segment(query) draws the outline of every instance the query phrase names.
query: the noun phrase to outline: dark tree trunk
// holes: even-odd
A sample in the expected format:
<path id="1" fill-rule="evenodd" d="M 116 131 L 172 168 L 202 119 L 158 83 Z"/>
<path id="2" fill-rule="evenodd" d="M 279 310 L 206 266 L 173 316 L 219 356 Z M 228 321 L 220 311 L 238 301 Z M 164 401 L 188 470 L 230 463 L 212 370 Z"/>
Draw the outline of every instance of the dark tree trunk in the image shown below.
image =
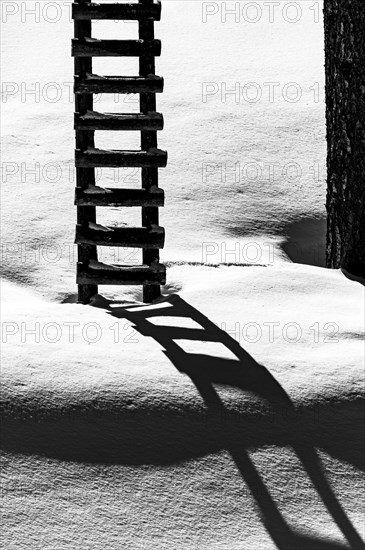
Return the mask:
<path id="1" fill-rule="evenodd" d="M 327 208 L 328 218 L 327 241 L 327 266 L 333 268 L 341 267 L 353 275 L 365 278 L 365 98 L 365 0 L 324 0 L 326 93 L 327 145 L 328 149 L 327 156 Z"/>

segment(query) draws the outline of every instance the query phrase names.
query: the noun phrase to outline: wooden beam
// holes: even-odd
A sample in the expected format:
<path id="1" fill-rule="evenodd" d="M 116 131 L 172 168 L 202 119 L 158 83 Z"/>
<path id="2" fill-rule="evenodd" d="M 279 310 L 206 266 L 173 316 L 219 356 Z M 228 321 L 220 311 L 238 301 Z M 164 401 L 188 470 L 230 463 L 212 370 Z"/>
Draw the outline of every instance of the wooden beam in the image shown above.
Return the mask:
<path id="1" fill-rule="evenodd" d="M 111 228 L 94 225 L 95 227 L 91 226 L 79 225 L 76 226 L 76 232 L 75 243 L 85 245 L 112 246 L 130 248 L 151 248 L 156 249 L 163 248 L 165 237 L 164 229 L 160 227 L 153 227 L 148 229 L 144 227 L 121 227 Z"/>
<path id="2" fill-rule="evenodd" d="M 89 148 L 84 151 L 78 150 L 75 151 L 75 160 L 76 166 L 85 168 L 92 167 L 164 167 L 167 163 L 167 152 L 157 149 L 151 149 L 147 151 L 135 151 L 113 150 L 104 150 L 93 148 Z"/>
<path id="3" fill-rule="evenodd" d="M 161 2 L 155 2 L 149 5 L 133 4 L 102 4 L 87 2 L 82 4 L 75 3 L 72 7 L 72 16 L 74 20 L 136 20 L 148 18 L 156 21 L 160 21 L 161 11 Z"/>
<path id="4" fill-rule="evenodd" d="M 94 206 L 101 207 L 105 206 L 122 207 L 130 207 L 151 206 L 160 207 L 164 206 L 164 193 L 162 189 L 158 188 L 148 190 L 142 189 L 118 189 L 94 187 L 90 189 L 75 188 L 75 204 L 79 206 Z"/>
<path id="5" fill-rule="evenodd" d="M 147 55 L 158 56 L 161 54 L 161 44 L 160 40 L 109 40 L 89 38 L 82 39 L 72 39 L 72 57 L 105 57 L 109 56 L 134 57 L 139 57 Z"/>
<path id="6" fill-rule="evenodd" d="M 98 94 L 105 93 L 133 94 L 146 93 L 162 93 L 164 86 L 164 80 L 161 76 L 149 75 L 145 77 L 135 76 L 101 76 L 92 74 L 80 75 L 76 74 L 74 90 L 75 94 L 92 93 Z"/>
<path id="7" fill-rule="evenodd" d="M 160 264 L 154 266 L 103 266 L 94 268 L 80 263 L 77 266 L 77 283 L 82 284 L 116 285 L 160 285 L 166 283 L 166 267 Z"/>
<path id="8" fill-rule="evenodd" d="M 131 114 L 107 113 L 100 113 L 92 111 L 87 111 L 83 116 L 78 113 L 75 113 L 74 127 L 78 130 L 100 130 L 123 131 L 144 131 L 163 130 L 163 117 L 161 113 L 152 112 L 144 114 L 142 113 Z"/>

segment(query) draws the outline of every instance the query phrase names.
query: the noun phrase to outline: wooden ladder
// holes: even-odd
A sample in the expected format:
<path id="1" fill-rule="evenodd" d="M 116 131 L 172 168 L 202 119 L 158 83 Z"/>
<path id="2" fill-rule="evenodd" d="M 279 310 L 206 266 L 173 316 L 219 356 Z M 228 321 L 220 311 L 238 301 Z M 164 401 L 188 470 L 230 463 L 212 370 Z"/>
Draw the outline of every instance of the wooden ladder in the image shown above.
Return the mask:
<path id="1" fill-rule="evenodd" d="M 88 303 L 98 291 L 98 285 L 143 285 L 143 301 L 149 303 L 160 295 L 160 286 L 166 282 L 166 267 L 159 262 L 159 251 L 164 245 L 164 229 L 159 226 L 159 207 L 164 205 L 164 193 L 158 186 L 158 168 L 167 166 L 167 152 L 157 149 L 157 131 L 163 129 L 163 116 L 156 112 L 156 94 L 163 91 L 163 78 L 155 75 L 155 57 L 161 54 L 161 42 L 154 39 L 154 21 L 160 20 L 161 4 L 152 0 L 141 0 L 137 3 L 123 4 L 99 4 L 84 0 L 75 0 L 72 7 L 75 35 L 72 41 L 72 55 L 75 59 L 75 114 L 76 150 L 75 154 L 76 182 L 75 202 L 77 209 L 76 243 L 78 247 L 77 278 L 79 303 Z M 141 167 L 141 189 L 105 189 L 95 186 L 95 171 L 96 167 Z M 127 207 L 138 206 L 142 208 L 142 227 L 105 228 L 96 224 L 96 207 Z M 109 40 L 92 38 L 92 20 L 137 20 L 139 27 L 139 40 Z M 140 94 L 140 114 L 97 113 L 93 110 L 93 94 Z M 92 73 L 92 57 L 129 56 L 139 57 L 139 76 L 99 76 Z M 103 150 L 95 148 L 94 136 L 96 130 L 125 131 L 141 131 L 141 147 L 139 151 L 116 150 Z M 106 265 L 98 262 L 97 246 L 133 247 L 143 249 L 143 265 L 137 266 Z"/>

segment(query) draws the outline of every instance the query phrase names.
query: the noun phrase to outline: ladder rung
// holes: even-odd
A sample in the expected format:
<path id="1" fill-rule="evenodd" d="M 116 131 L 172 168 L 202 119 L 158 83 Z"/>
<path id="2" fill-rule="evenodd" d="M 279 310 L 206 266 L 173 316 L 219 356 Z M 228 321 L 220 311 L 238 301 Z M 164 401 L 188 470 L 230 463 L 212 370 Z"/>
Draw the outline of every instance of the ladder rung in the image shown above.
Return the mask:
<path id="1" fill-rule="evenodd" d="M 161 11 L 161 3 L 141 4 L 101 4 L 86 2 L 88 3 L 78 4 L 76 3 L 72 5 L 72 15 L 73 19 L 78 20 L 131 20 L 152 19 L 156 21 L 160 21 Z"/>
<path id="2" fill-rule="evenodd" d="M 153 187 L 148 190 L 144 189 L 119 189 L 103 188 L 94 186 L 84 189 L 80 188 L 76 188 L 75 193 L 75 204 L 78 206 L 97 206 L 132 207 L 136 206 L 151 207 L 160 207 L 164 206 L 164 191 L 157 187 Z"/>
<path id="3" fill-rule="evenodd" d="M 112 150 L 103 150 L 89 147 L 85 151 L 77 150 L 75 152 L 75 161 L 76 167 L 88 168 L 95 167 L 165 167 L 167 163 L 167 152 L 159 149 L 150 149 L 147 151 L 134 151 Z"/>
<path id="4" fill-rule="evenodd" d="M 164 228 L 158 226 L 154 226 L 150 229 L 145 227 L 121 227 L 111 228 L 89 223 L 89 226 L 77 224 L 76 231 L 75 243 L 78 244 L 102 246 L 113 246 L 131 248 L 146 248 L 161 249 L 164 245 L 165 235 Z"/>
<path id="5" fill-rule="evenodd" d="M 75 94 L 89 93 L 93 93 L 97 94 L 102 93 L 117 93 L 121 94 L 144 93 L 162 93 L 164 86 L 164 79 L 158 76 L 150 75 L 146 77 L 136 76 L 102 76 L 91 74 L 87 74 L 86 77 L 75 76 L 75 83 L 74 90 Z"/>
<path id="6" fill-rule="evenodd" d="M 118 266 L 103 264 L 91 261 L 88 266 L 81 263 L 77 263 L 77 284 L 84 284 L 113 285 L 129 285 L 166 284 L 166 269 L 164 265 L 158 263 L 150 266 L 145 265 L 139 266 Z"/>
<path id="7" fill-rule="evenodd" d="M 86 114 L 82 115 L 75 113 L 75 124 L 74 126 L 76 130 L 122 130 L 155 131 L 163 129 L 163 117 L 161 113 L 151 112 L 146 114 L 140 113 L 136 114 L 100 113 L 93 111 L 87 111 Z"/>
<path id="8" fill-rule="evenodd" d="M 115 56 L 138 57 L 146 55 L 159 56 L 161 53 L 161 44 L 160 40 L 109 40 L 89 38 L 79 39 L 75 37 L 72 41 L 72 57 L 96 57 Z"/>

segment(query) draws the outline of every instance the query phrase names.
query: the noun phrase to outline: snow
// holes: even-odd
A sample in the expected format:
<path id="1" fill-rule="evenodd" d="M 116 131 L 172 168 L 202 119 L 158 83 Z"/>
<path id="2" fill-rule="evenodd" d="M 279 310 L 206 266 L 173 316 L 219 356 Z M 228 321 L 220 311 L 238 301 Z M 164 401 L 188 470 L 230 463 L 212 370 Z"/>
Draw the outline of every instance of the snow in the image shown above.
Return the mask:
<path id="1" fill-rule="evenodd" d="M 94 260 L 90 260 L 89 265 L 90 268 L 100 270 L 104 270 L 109 269 L 116 270 L 118 269 L 114 266 L 110 265 Z"/>
<path id="2" fill-rule="evenodd" d="M 104 188 L 99 186 L 89 185 L 84 191 L 84 193 L 89 194 L 99 194 L 112 193 L 112 190 Z"/>
<path id="3" fill-rule="evenodd" d="M 69 45 L 73 32 L 68 3 L 15 2 L 3 3 L 2 167 L 3 239 L 2 330 L 2 374 L 4 537 L 9 550 L 134 549 L 241 550 L 361 548 L 363 480 L 364 288 L 338 271 L 324 269 L 323 252 L 325 225 L 325 157 L 323 35 L 319 3 L 301 2 L 299 20 L 286 1 L 279 2 L 272 22 L 266 2 L 256 23 L 249 3 L 163 2 L 162 21 L 156 24 L 156 37 L 162 40 L 162 55 L 157 61 L 157 73 L 165 78 L 165 93 L 157 95 L 157 110 L 164 115 L 165 124 L 157 146 L 168 151 L 169 164 L 158 172 L 167 199 L 159 219 L 166 232 L 166 246 L 160 255 L 168 270 L 163 299 L 152 306 L 142 305 L 140 287 L 102 287 L 92 306 L 76 305 L 76 267 L 74 187 L 73 71 Z M 140 187 L 138 171 L 103 169 L 86 192 L 101 192 L 103 187 Z M 94 229 L 141 224 L 139 209 L 100 208 Z M 100 132 L 93 151 L 138 149 L 140 137 L 132 132 Z M 140 264 L 140 251 L 104 247 L 91 267 L 103 270 L 108 263 Z M 95 100 L 95 112 L 139 112 L 134 97 L 103 96 Z M 95 22 L 95 38 L 136 38 L 135 23 Z M 121 74 L 121 60 L 94 59 L 93 74 Z M 138 74 L 136 59 L 122 59 L 126 75 Z M 243 8 L 233 16 L 223 12 L 238 5 Z M 40 10 L 39 19 L 25 10 Z"/>
<path id="4" fill-rule="evenodd" d="M 113 228 L 103 226 L 103 225 L 92 222 L 88 222 L 88 227 L 93 230 L 107 232 L 113 231 Z"/>
<path id="5" fill-rule="evenodd" d="M 163 261 L 225 262 L 266 264 L 288 258 L 282 247 L 287 243 L 296 260 L 304 255 L 302 242 L 297 240 L 298 231 L 306 231 L 312 243 L 312 257 L 322 243 L 325 195 L 325 151 L 323 49 L 323 27 L 316 21 L 312 4 L 303 4 L 301 18 L 296 24 L 284 20 L 282 7 L 278 6 L 274 22 L 270 24 L 268 7 L 263 7 L 262 17 L 255 23 L 248 23 L 255 13 L 241 15 L 238 21 L 228 15 L 224 24 L 222 8 L 203 22 L 202 2 L 166 2 L 162 5 L 162 21 L 156 24 L 156 37 L 162 40 L 162 55 L 156 61 L 156 72 L 165 78 L 165 91 L 157 96 L 157 110 L 164 115 L 165 125 L 159 136 L 158 146 L 169 153 L 168 167 L 160 170 L 160 185 L 165 190 L 166 207 L 161 210 L 160 225 L 166 227 L 166 244 L 161 256 Z M 73 63 L 70 54 L 70 40 L 74 32 L 66 4 L 57 23 L 46 21 L 57 15 L 51 8 L 35 25 L 35 16 L 22 14 L 22 3 L 18 1 L 20 10 L 3 24 L 3 82 L 2 123 L 3 137 L 2 160 L 3 241 L 7 244 L 5 275 L 20 282 L 25 279 L 24 269 L 27 265 L 26 283 L 53 299 L 62 292 L 73 290 L 76 252 L 73 242 L 75 218 L 74 196 Z M 129 169 L 99 169 L 96 184 L 102 187 L 140 187 L 138 170 Z M 139 136 L 133 132 L 100 132 L 95 148 L 117 150 L 139 148 Z M 138 112 L 137 98 L 102 95 L 95 101 L 94 110 L 101 112 Z M 99 22 L 95 23 L 95 38 L 136 38 L 136 23 Z M 131 225 L 140 225 L 139 215 L 132 209 L 98 208 L 98 224 L 115 226 L 123 221 Z M 113 58 L 95 58 L 92 73 L 100 75 L 121 75 L 121 61 Z M 122 64 L 126 75 L 137 75 L 137 60 L 125 58 Z M 256 84 L 263 93 L 259 101 L 249 101 Z M 240 98 L 228 93 L 237 83 L 241 86 Z M 59 222 L 48 223 L 51 212 L 58 212 Z M 206 257 L 205 250 L 208 245 L 218 250 Z M 291 101 L 296 88 L 301 96 L 297 102 Z M 243 87 L 248 83 L 254 83 L 253 89 Z M 52 57 L 47 54 L 52 41 Z M 295 15 L 288 12 L 287 19 Z"/>
<path id="6" fill-rule="evenodd" d="M 149 188 L 149 192 L 155 194 L 159 194 L 163 193 L 163 190 L 155 185 L 153 185 Z"/>
<path id="7" fill-rule="evenodd" d="M 98 297 L 93 307 L 67 303 L 52 303 L 29 291 L 4 282 L 3 320 L 7 322 L 2 390 L 5 459 L 4 486 L 7 497 L 8 526 L 13 532 L 13 547 L 42 548 L 42 540 L 52 540 L 49 548 L 113 548 L 122 537 L 125 548 L 248 548 L 277 548 L 261 522 L 266 519 L 269 531 L 273 528 L 272 510 L 265 508 L 264 487 L 268 489 L 289 528 L 273 536 L 280 548 L 322 548 L 322 538 L 330 548 L 349 548 L 337 524 L 342 515 L 331 502 L 331 490 L 355 529 L 361 532 L 363 515 L 358 503 L 363 495 L 361 467 L 363 456 L 363 343 L 362 286 L 345 279 L 340 272 L 292 264 L 267 267 L 237 267 L 176 266 L 169 269 L 171 284 L 178 289 L 153 306 L 142 305 L 131 294 L 118 302 Z M 218 407 L 206 387 L 214 387 L 221 401 Z M 254 481 L 252 464 L 265 486 Z M 21 521 L 20 509 L 26 511 L 27 521 Z"/>

